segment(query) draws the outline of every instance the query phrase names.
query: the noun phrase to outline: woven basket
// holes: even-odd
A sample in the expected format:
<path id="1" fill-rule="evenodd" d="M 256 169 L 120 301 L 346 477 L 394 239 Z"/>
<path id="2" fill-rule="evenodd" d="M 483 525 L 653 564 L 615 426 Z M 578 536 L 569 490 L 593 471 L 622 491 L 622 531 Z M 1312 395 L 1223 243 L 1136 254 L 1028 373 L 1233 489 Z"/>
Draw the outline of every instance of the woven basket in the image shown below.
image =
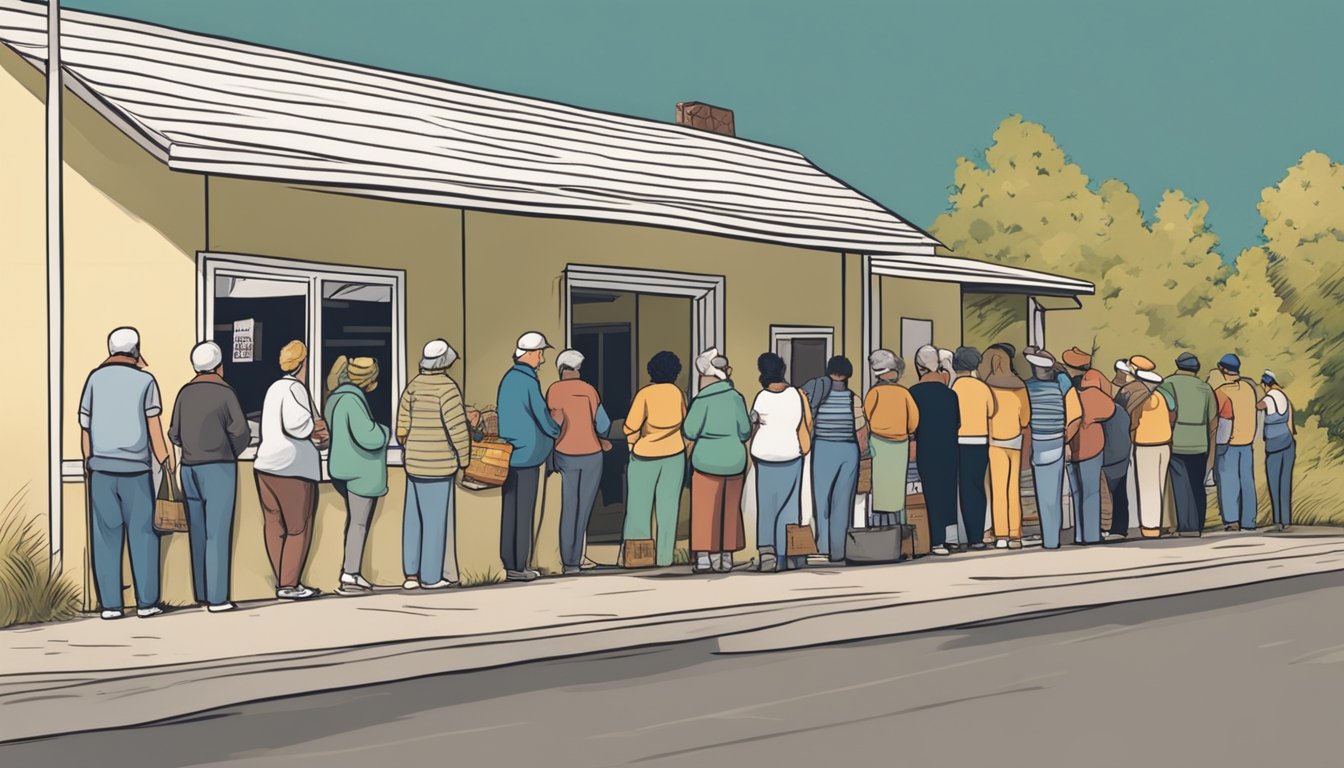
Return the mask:
<path id="1" fill-rule="evenodd" d="M 497 438 L 488 437 L 473 442 L 470 462 L 464 471 L 464 479 L 478 485 L 489 487 L 499 487 L 503 485 L 507 476 L 513 446 Z"/>

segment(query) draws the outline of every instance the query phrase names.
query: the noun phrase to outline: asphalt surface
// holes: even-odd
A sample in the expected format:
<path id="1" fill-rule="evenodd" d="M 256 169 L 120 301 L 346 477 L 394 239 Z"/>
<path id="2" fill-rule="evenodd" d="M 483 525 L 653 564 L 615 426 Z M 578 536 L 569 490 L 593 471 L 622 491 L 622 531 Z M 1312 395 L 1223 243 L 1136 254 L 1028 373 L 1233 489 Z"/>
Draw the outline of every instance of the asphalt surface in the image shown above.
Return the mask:
<path id="1" fill-rule="evenodd" d="M 442 676 L 244 705 L 158 725 L 0 745 L 0 766 L 358 766 L 424 765 L 513 766 L 701 765 L 708 766 L 880 765 L 1185 766 L 1339 766 L 1340 714 L 1344 693 L 1344 576 L 1338 573 L 897 638 L 766 654 L 718 655 L 711 641 Z"/>

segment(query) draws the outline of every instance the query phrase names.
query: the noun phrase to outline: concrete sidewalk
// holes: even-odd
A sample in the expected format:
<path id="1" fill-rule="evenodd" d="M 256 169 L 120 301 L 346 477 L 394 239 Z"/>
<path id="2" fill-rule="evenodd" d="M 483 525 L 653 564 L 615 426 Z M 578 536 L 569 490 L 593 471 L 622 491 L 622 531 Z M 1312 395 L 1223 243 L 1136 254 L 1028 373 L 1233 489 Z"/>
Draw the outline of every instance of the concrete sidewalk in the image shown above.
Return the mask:
<path id="1" fill-rule="evenodd" d="M 754 652 L 939 628 L 1055 610 L 1162 596 L 1344 569 L 1344 534 L 1333 529 L 1284 535 L 1234 534 L 1057 550 L 994 551 L 870 568 L 821 568 L 789 573 L 692 576 L 683 569 L 639 573 L 617 572 L 461 591 L 376 593 L 362 597 L 335 597 L 305 603 L 246 606 L 228 615 L 183 610 L 152 619 L 86 620 L 0 631 L 0 741 L 150 722 L 253 700 L 653 644 L 717 637 L 722 652 Z"/>

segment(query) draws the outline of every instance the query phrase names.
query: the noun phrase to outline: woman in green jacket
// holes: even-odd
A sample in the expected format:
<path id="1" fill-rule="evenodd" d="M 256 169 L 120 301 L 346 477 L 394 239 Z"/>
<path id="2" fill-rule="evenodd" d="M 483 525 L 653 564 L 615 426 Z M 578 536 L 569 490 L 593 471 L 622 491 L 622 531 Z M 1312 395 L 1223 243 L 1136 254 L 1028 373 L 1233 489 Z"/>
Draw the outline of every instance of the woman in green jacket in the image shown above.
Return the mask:
<path id="1" fill-rule="evenodd" d="M 324 414 L 330 433 L 328 468 L 333 487 L 344 499 L 348 513 L 345 539 L 344 562 L 340 579 L 340 591 L 344 593 L 369 591 L 373 587 L 360 573 L 369 525 L 379 499 L 387 494 L 387 451 L 390 429 L 374 420 L 365 394 L 378 385 L 379 368 L 375 359 L 370 357 L 347 358 L 340 355 L 332 367 L 327 383 L 330 390 Z"/>
<path id="2" fill-rule="evenodd" d="M 684 438 L 694 443 L 691 459 L 693 471 L 691 485 L 691 549 L 694 554 L 693 571 L 701 573 L 712 571 L 727 572 L 733 570 L 732 553 L 745 547 L 745 538 L 741 507 L 747 456 L 744 443 L 751 437 L 751 425 L 744 399 L 730 380 L 732 369 L 716 349 L 710 349 L 696 360 L 700 390 L 690 406 L 683 425 Z"/>

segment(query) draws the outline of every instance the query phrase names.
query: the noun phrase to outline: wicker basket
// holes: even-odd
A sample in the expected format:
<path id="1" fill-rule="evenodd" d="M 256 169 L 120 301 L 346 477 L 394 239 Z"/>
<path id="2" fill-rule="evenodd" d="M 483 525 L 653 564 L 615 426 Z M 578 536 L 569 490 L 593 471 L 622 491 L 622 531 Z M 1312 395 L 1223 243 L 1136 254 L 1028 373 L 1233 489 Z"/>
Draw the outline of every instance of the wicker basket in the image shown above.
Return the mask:
<path id="1" fill-rule="evenodd" d="M 472 485 L 486 487 L 499 487 L 503 485 L 507 476 L 513 446 L 505 441 L 491 437 L 473 442 L 470 463 L 463 472 L 464 482 Z"/>

